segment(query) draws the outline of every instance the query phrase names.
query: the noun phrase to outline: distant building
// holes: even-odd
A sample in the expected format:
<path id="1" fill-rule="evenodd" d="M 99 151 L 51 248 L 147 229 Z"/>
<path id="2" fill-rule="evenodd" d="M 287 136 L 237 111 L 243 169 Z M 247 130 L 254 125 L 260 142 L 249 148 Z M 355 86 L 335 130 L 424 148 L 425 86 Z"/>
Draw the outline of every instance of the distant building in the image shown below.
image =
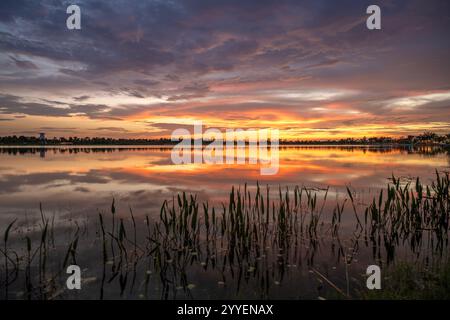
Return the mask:
<path id="1" fill-rule="evenodd" d="M 39 135 L 39 139 L 41 144 L 45 144 L 46 142 L 45 133 L 40 133 Z"/>

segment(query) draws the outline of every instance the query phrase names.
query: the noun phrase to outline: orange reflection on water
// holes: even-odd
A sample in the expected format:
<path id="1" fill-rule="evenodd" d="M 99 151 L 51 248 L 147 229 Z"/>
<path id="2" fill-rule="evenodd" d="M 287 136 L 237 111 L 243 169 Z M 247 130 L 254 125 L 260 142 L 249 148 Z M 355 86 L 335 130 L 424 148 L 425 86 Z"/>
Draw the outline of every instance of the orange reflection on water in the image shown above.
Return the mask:
<path id="1" fill-rule="evenodd" d="M 174 165 L 171 160 L 171 149 L 166 147 L 151 147 L 149 148 L 67 148 L 63 149 L 51 148 L 45 150 L 37 149 L 21 153 L 0 148 L 0 201 L 2 205 L 0 214 L 14 215 L 29 210 L 36 210 L 40 201 L 48 206 L 62 207 L 70 211 L 94 210 L 107 207 L 113 196 L 123 205 L 146 209 L 158 208 L 164 199 L 170 199 L 174 193 L 184 191 L 195 193 L 205 199 L 220 200 L 225 199 L 232 185 L 237 186 L 246 183 L 253 187 L 257 181 L 274 187 L 300 185 L 322 188 L 331 187 L 337 192 L 347 185 L 364 190 L 385 186 L 392 174 L 399 176 L 420 176 L 426 183 L 434 174 L 435 170 L 449 170 L 449 154 L 443 152 L 353 147 L 279 147 L 279 172 L 275 175 L 262 176 L 260 170 L 262 164 L 248 164 L 248 155 L 245 164 L 194 164 Z"/>

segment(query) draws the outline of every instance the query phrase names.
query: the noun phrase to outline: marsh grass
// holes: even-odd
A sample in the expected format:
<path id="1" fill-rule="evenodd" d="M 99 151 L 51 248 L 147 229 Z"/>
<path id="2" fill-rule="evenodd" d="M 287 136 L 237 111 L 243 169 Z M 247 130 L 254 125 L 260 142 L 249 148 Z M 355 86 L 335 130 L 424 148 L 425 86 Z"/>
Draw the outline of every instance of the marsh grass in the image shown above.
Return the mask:
<path id="1" fill-rule="evenodd" d="M 201 203 L 196 196 L 183 192 L 162 203 L 158 218 L 154 220 L 146 216 L 143 224 L 138 223 L 130 207 L 128 217 L 117 214 L 114 199 L 109 213 L 99 212 L 95 226 L 96 234 L 93 244 L 87 235 L 87 224 L 83 233 L 76 221 L 66 231 L 64 241 L 59 240 L 54 215 L 52 220 L 47 219 L 40 204 L 41 220 L 38 235 L 22 234 L 15 220 L 5 230 L 1 252 L 4 262 L 1 272 L 1 287 L 6 299 L 11 298 L 9 288 L 14 284 L 23 291 L 21 297 L 29 299 L 56 299 L 68 294 L 64 288 L 65 267 L 83 259 L 78 253 L 80 245 L 87 246 L 98 253 L 96 261 L 101 268 L 94 276 L 101 279 L 95 291 L 99 291 L 97 298 L 103 299 L 108 295 L 105 286 L 117 284 L 120 297 L 131 297 L 136 290 L 141 298 L 153 297 L 156 289 L 160 299 L 192 297 L 197 285 L 189 280 L 193 273 L 203 273 L 206 279 L 215 279 L 219 287 L 230 288 L 236 297 L 270 298 L 294 274 L 305 268 L 320 288 L 327 287 L 330 297 L 353 298 L 366 297 L 355 284 L 354 273 L 355 259 L 362 245 L 371 251 L 371 260 L 381 264 L 394 265 L 397 247 L 406 247 L 416 259 L 439 261 L 448 257 L 449 207 L 449 173 L 437 173 L 431 185 L 423 185 L 419 179 L 405 182 L 392 176 L 392 182 L 366 205 L 357 203 L 354 191 L 347 187 L 347 197 L 341 201 L 336 200 L 329 210 L 328 189 L 315 190 L 304 187 L 276 189 L 276 197 L 267 185 L 264 189 L 258 183 L 252 191 L 247 186 L 232 188 L 227 202 L 215 207 L 206 202 Z M 326 249 L 332 251 L 337 264 L 343 267 L 342 278 L 330 276 L 328 270 L 316 262 L 318 253 Z M 344 216 L 353 215 L 354 228 L 350 237 L 343 239 L 341 231 Z"/>
<path id="2" fill-rule="evenodd" d="M 368 291 L 360 293 L 366 299 L 379 299 L 388 300 L 397 299 L 420 300 L 446 300 L 450 299 L 450 261 L 444 261 L 441 264 L 432 266 L 422 265 L 416 265 L 412 263 L 400 262 L 385 275 L 383 282 L 386 285 L 380 290 Z"/>

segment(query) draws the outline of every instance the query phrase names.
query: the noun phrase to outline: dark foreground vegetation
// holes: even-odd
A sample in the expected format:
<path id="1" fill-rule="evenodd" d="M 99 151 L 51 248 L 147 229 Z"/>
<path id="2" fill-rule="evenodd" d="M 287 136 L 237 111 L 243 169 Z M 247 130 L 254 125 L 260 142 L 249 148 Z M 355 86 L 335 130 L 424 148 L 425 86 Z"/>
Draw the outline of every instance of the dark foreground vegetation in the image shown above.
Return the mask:
<path id="1" fill-rule="evenodd" d="M 246 186 L 231 191 L 227 202 L 216 208 L 205 202 L 200 204 L 196 196 L 183 193 L 163 203 L 158 218 L 136 218 L 131 210 L 127 213 L 117 213 L 114 200 L 108 214 L 100 211 L 91 223 L 75 221 L 54 222 L 56 217 L 48 218 L 41 207 L 40 221 L 31 226 L 17 221 L 11 222 L 5 230 L 0 252 L 3 262 L 0 272 L 0 288 L 4 299 L 60 299 L 81 297 L 65 289 L 66 266 L 73 264 L 85 266 L 82 297 L 102 299 L 119 297 L 164 299 L 185 298 L 313 298 L 363 299 L 368 298 L 398 299 L 409 298 L 441 299 L 449 297 L 449 267 L 448 244 L 450 209 L 449 173 L 436 173 L 435 180 L 429 185 L 424 185 L 419 181 L 402 181 L 392 176 L 392 182 L 366 205 L 358 203 L 355 192 L 348 187 L 345 199 L 333 201 L 329 207 L 328 190 L 312 190 L 301 186 L 291 190 L 278 190 L 275 199 L 267 188 L 256 187 L 252 193 Z M 384 290 L 369 293 L 365 286 L 365 266 L 361 267 L 357 259 L 363 252 L 367 253 L 367 261 L 379 264 L 385 272 Z M 325 251 L 334 263 L 333 267 L 321 262 Z M 350 221 L 350 226 L 344 226 L 344 221 Z"/>
<path id="2" fill-rule="evenodd" d="M 59 137 L 45 138 L 45 136 L 20 136 L 15 135 L 0 137 L 0 145 L 10 146 L 43 145 L 53 146 L 64 145 L 75 145 L 79 146 L 88 145 L 158 145 L 176 145 L 179 141 L 173 141 L 169 138 L 150 139 L 128 138 L 85 137 Z M 425 145 L 450 146 L 450 133 L 441 135 L 431 132 L 425 132 L 417 136 L 411 135 L 404 137 L 397 138 L 389 137 L 374 137 L 352 138 L 333 139 L 311 140 L 292 139 L 288 140 L 280 140 L 280 145 Z M 207 144 L 211 142 L 204 140 L 196 143 Z M 191 140 L 192 144 L 194 144 L 194 140 Z"/>

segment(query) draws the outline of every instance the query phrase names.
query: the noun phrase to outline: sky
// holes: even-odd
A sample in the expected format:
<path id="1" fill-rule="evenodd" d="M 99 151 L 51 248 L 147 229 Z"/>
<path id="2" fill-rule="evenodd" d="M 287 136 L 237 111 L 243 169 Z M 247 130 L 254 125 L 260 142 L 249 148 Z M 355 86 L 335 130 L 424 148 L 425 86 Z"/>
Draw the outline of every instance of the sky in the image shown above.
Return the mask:
<path id="1" fill-rule="evenodd" d="M 49 136 L 150 138 L 169 137 L 175 128 L 190 128 L 195 121 L 202 120 L 205 128 L 234 129 L 266 128 L 279 129 L 281 138 L 311 140 L 371 136 L 402 136 L 431 130 L 440 133 L 450 133 L 450 4 L 448 0 L 371 1 L 359 0 L 294 0 L 170 0 L 46 1 L 2 0 L 0 4 L 0 135 L 36 135 L 43 131 Z M 375 3 L 381 7 L 381 30 L 367 30 L 366 25 L 366 7 Z M 75 3 L 81 7 L 81 30 L 66 29 L 66 7 Z"/>

